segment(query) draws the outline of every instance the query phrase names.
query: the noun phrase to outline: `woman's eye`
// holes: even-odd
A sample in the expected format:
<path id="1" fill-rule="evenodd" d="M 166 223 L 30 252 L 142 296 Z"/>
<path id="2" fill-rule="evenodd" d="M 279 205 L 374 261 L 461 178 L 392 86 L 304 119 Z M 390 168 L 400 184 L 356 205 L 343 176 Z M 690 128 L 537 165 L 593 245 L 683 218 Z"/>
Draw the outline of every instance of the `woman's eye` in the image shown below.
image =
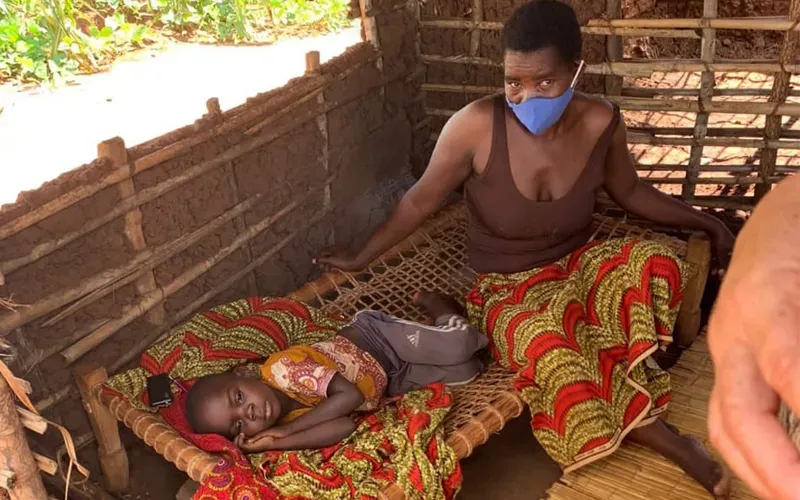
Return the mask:
<path id="1" fill-rule="evenodd" d="M 554 83 L 553 80 L 545 80 L 541 82 L 540 85 L 543 88 L 547 88 L 551 86 Z"/>
<path id="2" fill-rule="evenodd" d="M 509 82 L 508 84 L 511 89 L 517 90 L 521 89 L 522 85 L 518 82 Z"/>

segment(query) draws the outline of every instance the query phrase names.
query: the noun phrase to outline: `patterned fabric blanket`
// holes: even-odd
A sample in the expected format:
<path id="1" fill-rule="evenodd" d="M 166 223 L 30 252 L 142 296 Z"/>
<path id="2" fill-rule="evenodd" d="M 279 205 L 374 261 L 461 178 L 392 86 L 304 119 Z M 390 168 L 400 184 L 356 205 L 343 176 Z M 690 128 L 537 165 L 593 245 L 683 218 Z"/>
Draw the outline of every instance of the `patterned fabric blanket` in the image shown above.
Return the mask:
<path id="1" fill-rule="evenodd" d="M 481 276 L 467 299 L 471 322 L 490 334 L 494 356 L 504 366 L 516 371 L 515 387 L 531 410 L 533 431 L 537 440 L 566 473 L 574 470 L 614 452 L 631 429 L 650 423 L 667 409 L 670 396 L 669 374 L 645 362 L 660 345 L 670 343 L 682 296 L 687 271 L 681 261 L 665 246 L 653 241 L 615 239 L 592 243 L 554 264 L 530 271 L 508 275 L 494 274 Z"/>
<path id="2" fill-rule="evenodd" d="M 357 430 L 344 442 L 322 450 L 294 452 L 269 452 L 245 457 L 233 443 L 220 435 L 199 435 L 192 432 L 184 413 L 185 393 L 177 392 L 173 405 L 158 411 L 162 418 L 193 444 L 210 453 L 219 453 L 224 457 L 195 495 L 195 499 L 262 499 L 277 498 L 312 499 L 377 498 L 379 492 L 392 483 L 400 485 L 411 499 L 448 499 L 454 497 L 461 485 L 461 470 L 454 452 L 445 442 L 442 423 L 451 406 L 451 396 L 443 386 L 437 385 L 404 396 L 361 418 Z M 310 344 L 333 336 L 345 323 L 342 319 L 330 317 L 318 310 L 288 299 L 252 298 L 233 302 L 200 314 L 170 333 L 166 339 L 152 346 L 142 356 L 139 367 L 109 379 L 104 390 L 123 397 L 139 409 L 150 411 L 146 390 L 146 378 L 155 374 L 167 373 L 188 389 L 199 376 L 221 372 L 241 363 L 257 363 L 276 351 L 294 344 Z"/>

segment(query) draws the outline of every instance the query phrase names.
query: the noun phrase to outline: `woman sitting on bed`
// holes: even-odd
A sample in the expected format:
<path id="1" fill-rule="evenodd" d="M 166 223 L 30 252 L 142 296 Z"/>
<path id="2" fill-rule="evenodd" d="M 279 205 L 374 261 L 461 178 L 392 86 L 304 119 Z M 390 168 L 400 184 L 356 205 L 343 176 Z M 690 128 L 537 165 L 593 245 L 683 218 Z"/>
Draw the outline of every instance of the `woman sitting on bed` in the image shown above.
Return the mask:
<path id="1" fill-rule="evenodd" d="M 504 27 L 505 94 L 475 101 L 454 115 L 443 129 L 424 176 L 407 193 L 389 219 L 358 253 L 342 253 L 319 259 L 320 264 L 348 271 L 358 270 L 409 235 L 440 207 L 451 192 L 464 182 L 468 212 L 468 253 L 472 267 L 481 274 L 466 301 L 471 321 L 490 335 L 492 352 L 501 364 L 517 373 L 516 387 L 531 409 L 533 434 L 565 471 L 571 471 L 614 452 L 625 438 L 651 448 L 674 461 L 718 499 L 729 495 L 729 475 L 694 438 L 682 436 L 658 417 L 666 410 L 670 394 L 669 376 L 650 357 L 661 347 L 673 342 L 684 348 L 689 340 L 671 337 L 687 272 L 671 250 L 655 242 L 624 239 L 589 244 L 596 191 L 603 187 L 623 209 L 656 223 L 708 232 L 720 260 L 728 258 L 734 238 L 721 222 L 666 195 L 640 181 L 628 150 L 625 125 L 617 108 L 606 101 L 573 91 L 580 76 L 581 32 L 573 9 L 554 0 L 536 0 L 516 10 Z"/>

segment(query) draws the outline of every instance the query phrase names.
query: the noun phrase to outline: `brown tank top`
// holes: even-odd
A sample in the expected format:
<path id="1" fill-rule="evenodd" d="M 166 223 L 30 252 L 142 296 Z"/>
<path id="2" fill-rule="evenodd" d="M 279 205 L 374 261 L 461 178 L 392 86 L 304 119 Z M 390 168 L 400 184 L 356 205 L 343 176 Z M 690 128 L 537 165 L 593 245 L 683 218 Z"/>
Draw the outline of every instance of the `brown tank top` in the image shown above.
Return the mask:
<path id="1" fill-rule="evenodd" d="M 620 119 L 619 109 L 615 106 L 612 120 L 598 140 L 576 182 L 564 196 L 552 201 L 534 201 L 527 198 L 517 188 L 512 175 L 509 157 L 505 118 L 506 102 L 502 95 L 495 99 L 492 145 L 485 171 L 480 175 L 473 174 L 465 184 L 465 195 L 469 216 L 467 232 L 467 253 L 472 267 L 479 273 L 514 273 L 528 270 L 555 262 L 586 244 L 592 233 L 591 223 L 595 205 L 595 193 L 604 183 L 605 158 Z"/>

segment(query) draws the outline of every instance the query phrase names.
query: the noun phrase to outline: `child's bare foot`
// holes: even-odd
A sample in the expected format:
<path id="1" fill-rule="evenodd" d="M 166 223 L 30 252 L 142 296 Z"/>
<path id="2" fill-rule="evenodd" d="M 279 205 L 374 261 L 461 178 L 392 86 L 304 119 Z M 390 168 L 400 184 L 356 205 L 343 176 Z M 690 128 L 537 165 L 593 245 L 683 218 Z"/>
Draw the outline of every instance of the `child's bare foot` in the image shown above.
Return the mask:
<path id="1" fill-rule="evenodd" d="M 431 318 L 435 319 L 445 315 L 456 315 L 465 316 L 465 312 L 462 306 L 453 298 L 434 292 L 419 291 L 414 295 L 412 300 L 414 304 L 423 308 Z"/>

